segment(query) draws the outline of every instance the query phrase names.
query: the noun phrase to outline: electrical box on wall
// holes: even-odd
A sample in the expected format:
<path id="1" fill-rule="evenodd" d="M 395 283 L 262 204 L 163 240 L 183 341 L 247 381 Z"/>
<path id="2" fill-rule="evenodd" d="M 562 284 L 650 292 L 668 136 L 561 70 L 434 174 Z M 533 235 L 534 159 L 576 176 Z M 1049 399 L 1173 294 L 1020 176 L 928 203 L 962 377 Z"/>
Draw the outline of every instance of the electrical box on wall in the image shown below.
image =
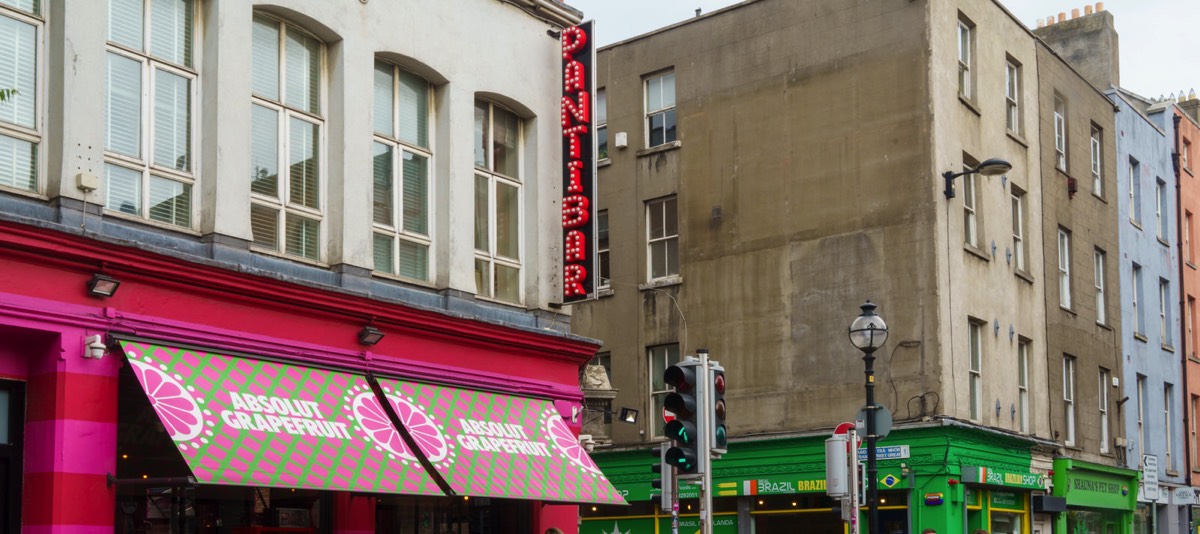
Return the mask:
<path id="1" fill-rule="evenodd" d="M 614 146 L 618 148 L 627 148 L 627 132 L 616 132 L 614 139 Z"/>

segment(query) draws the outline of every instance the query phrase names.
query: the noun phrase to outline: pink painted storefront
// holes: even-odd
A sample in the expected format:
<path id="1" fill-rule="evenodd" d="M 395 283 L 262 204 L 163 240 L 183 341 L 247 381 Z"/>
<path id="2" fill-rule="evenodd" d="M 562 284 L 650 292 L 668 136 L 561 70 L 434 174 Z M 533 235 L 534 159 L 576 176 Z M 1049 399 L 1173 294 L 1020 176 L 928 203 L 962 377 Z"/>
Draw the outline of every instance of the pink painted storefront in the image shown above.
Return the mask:
<path id="1" fill-rule="evenodd" d="M 577 531 L 578 503 L 624 502 L 578 445 L 579 370 L 596 348 L 583 340 L 386 303 L 202 265 L 36 227 L 0 222 L 0 429 L 0 517 L 23 532 L 228 532 L 239 533 L 512 532 Z M 113 297 L 92 296 L 86 286 L 97 272 L 122 282 Z M 367 324 L 385 336 L 376 345 L 366 346 L 356 336 Z"/>

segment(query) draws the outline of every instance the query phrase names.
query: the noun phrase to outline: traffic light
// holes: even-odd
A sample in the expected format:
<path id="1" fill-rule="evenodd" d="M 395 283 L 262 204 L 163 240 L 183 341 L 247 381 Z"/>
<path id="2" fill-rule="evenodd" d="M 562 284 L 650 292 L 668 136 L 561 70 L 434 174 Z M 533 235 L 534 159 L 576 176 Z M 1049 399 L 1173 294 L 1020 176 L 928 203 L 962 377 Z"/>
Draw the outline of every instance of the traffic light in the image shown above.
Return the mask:
<path id="1" fill-rule="evenodd" d="M 650 451 L 652 455 L 659 459 L 659 462 L 651 465 L 651 471 L 659 475 L 659 479 L 651 481 L 651 488 L 662 490 L 657 500 L 659 500 L 662 511 L 671 511 L 673 506 L 674 489 L 672 480 L 673 476 L 673 470 L 671 466 L 666 464 L 666 451 L 669 449 L 668 444 L 664 443 L 657 449 L 653 449 Z"/>
<path id="2" fill-rule="evenodd" d="M 708 444 L 711 452 L 719 456 L 727 452 L 726 409 L 725 393 L 726 387 L 724 368 L 714 362 L 710 362 L 711 386 L 709 390 L 712 404 L 712 415 L 711 424 L 712 432 Z"/>
<path id="3" fill-rule="evenodd" d="M 699 397 L 699 388 L 704 387 L 706 381 L 698 380 L 699 362 L 691 358 L 665 369 L 664 382 L 675 389 L 664 399 L 664 408 L 675 414 L 675 419 L 665 425 L 665 436 L 676 443 L 665 452 L 665 460 L 667 464 L 676 468 L 680 476 L 698 474 L 703 472 L 699 449 L 700 437 L 698 430 L 702 427 L 700 418 L 705 416 Z"/>

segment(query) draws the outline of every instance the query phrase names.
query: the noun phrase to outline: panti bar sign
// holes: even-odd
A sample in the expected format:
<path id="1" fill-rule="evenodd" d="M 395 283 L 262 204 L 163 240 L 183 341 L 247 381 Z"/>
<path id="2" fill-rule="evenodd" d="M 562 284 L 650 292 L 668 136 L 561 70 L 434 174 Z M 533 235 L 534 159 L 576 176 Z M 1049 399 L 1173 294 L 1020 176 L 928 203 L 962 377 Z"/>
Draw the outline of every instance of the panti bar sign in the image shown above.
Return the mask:
<path id="1" fill-rule="evenodd" d="M 563 95 L 561 101 L 561 122 L 563 137 L 563 190 L 562 207 L 563 249 L 563 303 L 570 303 L 588 299 L 594 294 L 597 272 L 595 258 L 596 254 L 594 205 L 595 193 L 595 140 L 592 128 L 595 50 L 592 37 L 595 22 L 589 21 L 578 26 L 566 28 L 561 35 L 563 75 Z"/>

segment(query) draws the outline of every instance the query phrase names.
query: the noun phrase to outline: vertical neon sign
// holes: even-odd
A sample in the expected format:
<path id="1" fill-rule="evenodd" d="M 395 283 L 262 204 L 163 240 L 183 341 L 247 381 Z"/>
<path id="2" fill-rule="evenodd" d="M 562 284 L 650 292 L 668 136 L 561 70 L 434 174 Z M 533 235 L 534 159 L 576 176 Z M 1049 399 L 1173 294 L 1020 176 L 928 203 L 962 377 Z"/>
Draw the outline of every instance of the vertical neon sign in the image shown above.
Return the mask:
<path id="1" fill-rule="evenodd" d="M 563 248 L 563 303 L 570 303 L 588 299 L 593 296 L 597 276 L 594 208 L 595 192 L 595 141 L 592 128 L 595 50 L 592 37 L 595 22 L 589 21 L 580 25 L 564 29 L 561 35 L 563 82 L 563 93 L 561 101 L 561 122 L 563 138 L 563 187 L 562 210 Z"/>

